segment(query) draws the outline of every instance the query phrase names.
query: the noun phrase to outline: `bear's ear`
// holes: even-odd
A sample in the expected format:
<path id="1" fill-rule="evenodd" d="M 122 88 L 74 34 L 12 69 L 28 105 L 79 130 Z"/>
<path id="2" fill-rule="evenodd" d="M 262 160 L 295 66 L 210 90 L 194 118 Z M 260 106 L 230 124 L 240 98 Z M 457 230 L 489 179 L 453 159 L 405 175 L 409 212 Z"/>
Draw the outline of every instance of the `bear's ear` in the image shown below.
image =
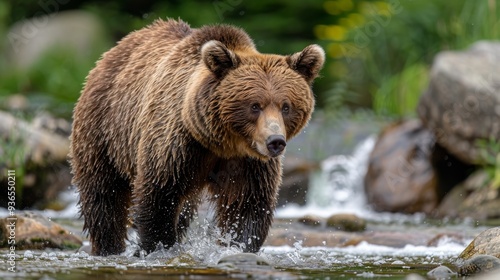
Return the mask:
<path id="1" fill-rule="evenodd" d="M 294 54 L 287 57 L 287 61 L 290 67 L 304 77 L 308 83 L 312 83 L 312 82 L 317 76 L 319 72 L 322 68 L 325 60 L 325 51 L 318 45 L 314 44 L 308 46 L 300 52 Z"/>
<path id="2" fill-rule="evenodd" d="M 207 42 L 202 46 L 201 51 L 201 56 L 203 61 L 209 70 L 214 73 L 217 77 L 221 77 L 225 75 L 230 69 L 237 68 L 238 60 L 235 54 L 230 50 L 222 43 L 216 40 L 212 40 Z"/>

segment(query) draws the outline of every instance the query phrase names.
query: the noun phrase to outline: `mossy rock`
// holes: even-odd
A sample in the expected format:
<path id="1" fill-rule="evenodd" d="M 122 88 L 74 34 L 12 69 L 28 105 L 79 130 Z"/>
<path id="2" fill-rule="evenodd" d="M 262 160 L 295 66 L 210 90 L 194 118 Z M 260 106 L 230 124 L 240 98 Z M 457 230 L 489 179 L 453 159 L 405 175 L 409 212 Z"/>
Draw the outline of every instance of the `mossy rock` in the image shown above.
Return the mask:
<path id="1" fill-rule="evenodd" d="M 351 232 L 358 232 L 366 230 L 366 224 L 367 224 L 365 220 L 355 215 L 351 214 L 336 214 L 329 217 L 326 221 L 327 227 L 331 227 L 339 230 Z"/>
<path id="2" fill-rule="evenodd" d="M 82 241 L 80 237 L 67 230 L 60 225 L 52 221 L 41 215 L 28 212 L 23 212 L 14 216 L 0 219 L 0 247 L 9 247 L 8 241 L 11 236 L 15 239 L 17 249 L 22 250 L 34 249 L 41 250 L 47 248 L 70 249 L 74 249 L 78 248 L 82 245 Z M 15 234 L 10 230 L 15 227 Z"/>
<path id="3" fill-rule="evenodd" d="M 496 227 L 487 230 L 479 234 L 466 248 L 458 257 L 467 260 L 479 255 L 486 255 L 495 256 L 496 258 L 500 258 L 500 227 Z"/>

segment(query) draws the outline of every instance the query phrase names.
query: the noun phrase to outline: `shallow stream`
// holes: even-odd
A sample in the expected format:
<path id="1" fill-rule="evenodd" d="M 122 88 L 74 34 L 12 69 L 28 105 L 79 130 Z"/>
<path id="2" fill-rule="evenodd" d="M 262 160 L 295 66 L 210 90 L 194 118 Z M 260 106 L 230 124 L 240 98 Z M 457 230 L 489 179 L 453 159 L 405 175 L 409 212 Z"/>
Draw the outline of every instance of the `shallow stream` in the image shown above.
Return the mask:
<path id="1" fill-rule="evenodd" d="M 168 250 L 159 250 L 147 256 L 137 257 L 133 256 L 136 246 L 131 243 L 122 256 L 102 257 L 90 256 L 84 252 L 54 250 L 16 251 L 16 274 L 7 273 L 9 267 L 7 251 L 0 252 L 0 278 L 5 279 L 158 279 L 168 277 L 172 279 L 260 278 L 275 279 L 402 279 L 413 272 L 425 276 L 431 270 L 440 265 L 445 265 L 453 269 L 456 258 L 474 236 L 485 228 L 466 223 L 443 225 L 417 224 L 410 218 L 403 223 L 369 222 L 368 229 L 381 232 L 385 230 L 404 234 L 419 232 L 425 233 L 432 232 L 438 235 L 444 233 L 442 237 L 430 246 L 407 245 L 403 247 L 394 247 L 375 245 L 362 242 L 356 245 L 342 248 L 333 248 L 325 246 L 311 247 L 302 246 L 302 240 L 298 239 L 293 246 L 265 246 L 257 255 L 264 260 L 259 261 L 249 260 L 242 262 L 232 261 L 234 255 L 241 253 L 240 249 L 217 246 L 208 224 L 199 226 L 191 231 L 187 242 Z M 283 225 L 285 220 L 279 220 L 279 224 Z M 218 263 L 226 258 L 230 261 Z M 455 234 L 461 238 L 454 238 Z"/>
<path id="2" fill-rule="evenodd" d="M 247 255 L 240 261 L 234 256 L 242 252 L 237 248 L 230 248 L 217 245 L 217 235 L 211 223 L 202 218 L 195 221 L 189 231 L 187 241 L 168 250 L 159 250 L 147 256 L 134 256 L 138 249 L 133 232 L 126 252 L 119 256 L 105 257 L 90 256 L 84 252 L 54 250 L 56 249 L 16 251 L 15 262 L 15 273 L 9 272 L 9 256 L 7 250 L 0 251 L 0 279 L 160 279 L 239 279 L 243 278 L 272 279 L 402 279 L 413 273 L 426 277 L 428 272 L 439 265 L 445 265 L 455 271 L 455 259 L 474 237 L 488 227 L 477 225 L 475 221 L 442 221 L 430 220 L 422 215 L 410 215 L 375 213 L 365 206 L 361 183 L 368 154 L 373 146 L 374 139 L 370 138 L 360 144 L 351 156 L 337 156 L 323 161 L 323 171 L 313 178 L 313 187 L 310 191 L 307 206 L 288 205 L 277 210 L 276 219 L 270 238 L 281 230 L 289 233 L 286 237 L 291 245 L 277 246 L 265 245 L 258 254 L 258 259 Z M 296 222 L 298 217 L 311 214 L 322 217 L 336 213 L 353 213 L 367 220 L 366 232 L 388 238 L 396 234 L 408 238 L 423 236 L 435 236 L 430 243 L 387 246 L 362 241 L 350 246 L 332 247 L 325 241 L 319 246 L 304 246 L 309 236 L 303 234 L 305 226 Z M 66 194 L 71 204 L 62 212 L 40 211 L 45 215 L 69 228 L 76 234 L 81 234 L 82 221 L 76 218 L 76 194 L 72 191 Z M 338 231 L 322 228 L 308 229 L 308 233 L 318 231 L 334 234 Z M 392 242 L 381 242 L 388 245 Z"/>

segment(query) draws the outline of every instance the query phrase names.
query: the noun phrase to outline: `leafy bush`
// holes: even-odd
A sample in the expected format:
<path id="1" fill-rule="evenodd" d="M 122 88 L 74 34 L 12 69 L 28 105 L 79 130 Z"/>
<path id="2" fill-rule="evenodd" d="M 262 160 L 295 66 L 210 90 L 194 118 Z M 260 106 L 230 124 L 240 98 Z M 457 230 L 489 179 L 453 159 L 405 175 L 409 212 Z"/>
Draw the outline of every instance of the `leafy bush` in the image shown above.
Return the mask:
<path id="1" fill-rule="evenodd" d="M 333 15 L 331 24 L 315 26 L 315 35 L 326 44 L 329 57 L 334 60 L 329 69 L 328 75 L 336 78 L 336 83 L 347 84 L 345 92 L 357 92 L 359 98 L 350 104 L 357 106 L 371 106 L 376 112 L 396 116 L 402 116 L 413 114 L 420 95 L 427 85 L 428 70 L 436 53 L 443 50 L 455 50 L 465 48 L 477 40 L 500 38 L 499 21 L 500 17 L 499 8 L 494 0 L 463 0 L 445 1 L 423 0 L 416 1 L 404 0 L 366 1 L 344 0 L 324 1 L 324 9 Z"/>

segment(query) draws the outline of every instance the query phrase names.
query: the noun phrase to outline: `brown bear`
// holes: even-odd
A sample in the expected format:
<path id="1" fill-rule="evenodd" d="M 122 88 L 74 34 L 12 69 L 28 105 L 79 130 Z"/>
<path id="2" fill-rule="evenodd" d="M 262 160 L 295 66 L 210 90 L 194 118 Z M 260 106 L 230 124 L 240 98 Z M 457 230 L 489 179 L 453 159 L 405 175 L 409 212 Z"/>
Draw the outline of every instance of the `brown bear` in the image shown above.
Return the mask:
<path id="1" fill-rule="evenodd" d="M 223 234 L 231 233 L 234 244 L 244 244 L 244 251 L 255 252 L 262 246 L 272 221 L 282 174 L 281 160 L 287 141 L 301 131 L 310 118 L 315 104 L 311 84 L 324 64 L 324 52 L 318 45 L 310 45 L 300 52 L 287 56 L 259 53 L 249 36 L 241 29 L 226 25 L 207 26 L 196 29 L 179 20 L 158 20 L 151 25 L 130 34 L 102 56 L 88 76 L 80 98 L 75 108 L 70 153 L 73 181 L 80 193 L 79 205 L 84 221 L 84 228 L 90 235 L 93 255 L 119 254 L 124 251 L 129 210 L 138 231 L 141 248 L 151 253 L 160 244 L 167 248 L 181 240 L 196 210 L 196 205 L 205 189 L 214 198 L 216 223 Z"/>

